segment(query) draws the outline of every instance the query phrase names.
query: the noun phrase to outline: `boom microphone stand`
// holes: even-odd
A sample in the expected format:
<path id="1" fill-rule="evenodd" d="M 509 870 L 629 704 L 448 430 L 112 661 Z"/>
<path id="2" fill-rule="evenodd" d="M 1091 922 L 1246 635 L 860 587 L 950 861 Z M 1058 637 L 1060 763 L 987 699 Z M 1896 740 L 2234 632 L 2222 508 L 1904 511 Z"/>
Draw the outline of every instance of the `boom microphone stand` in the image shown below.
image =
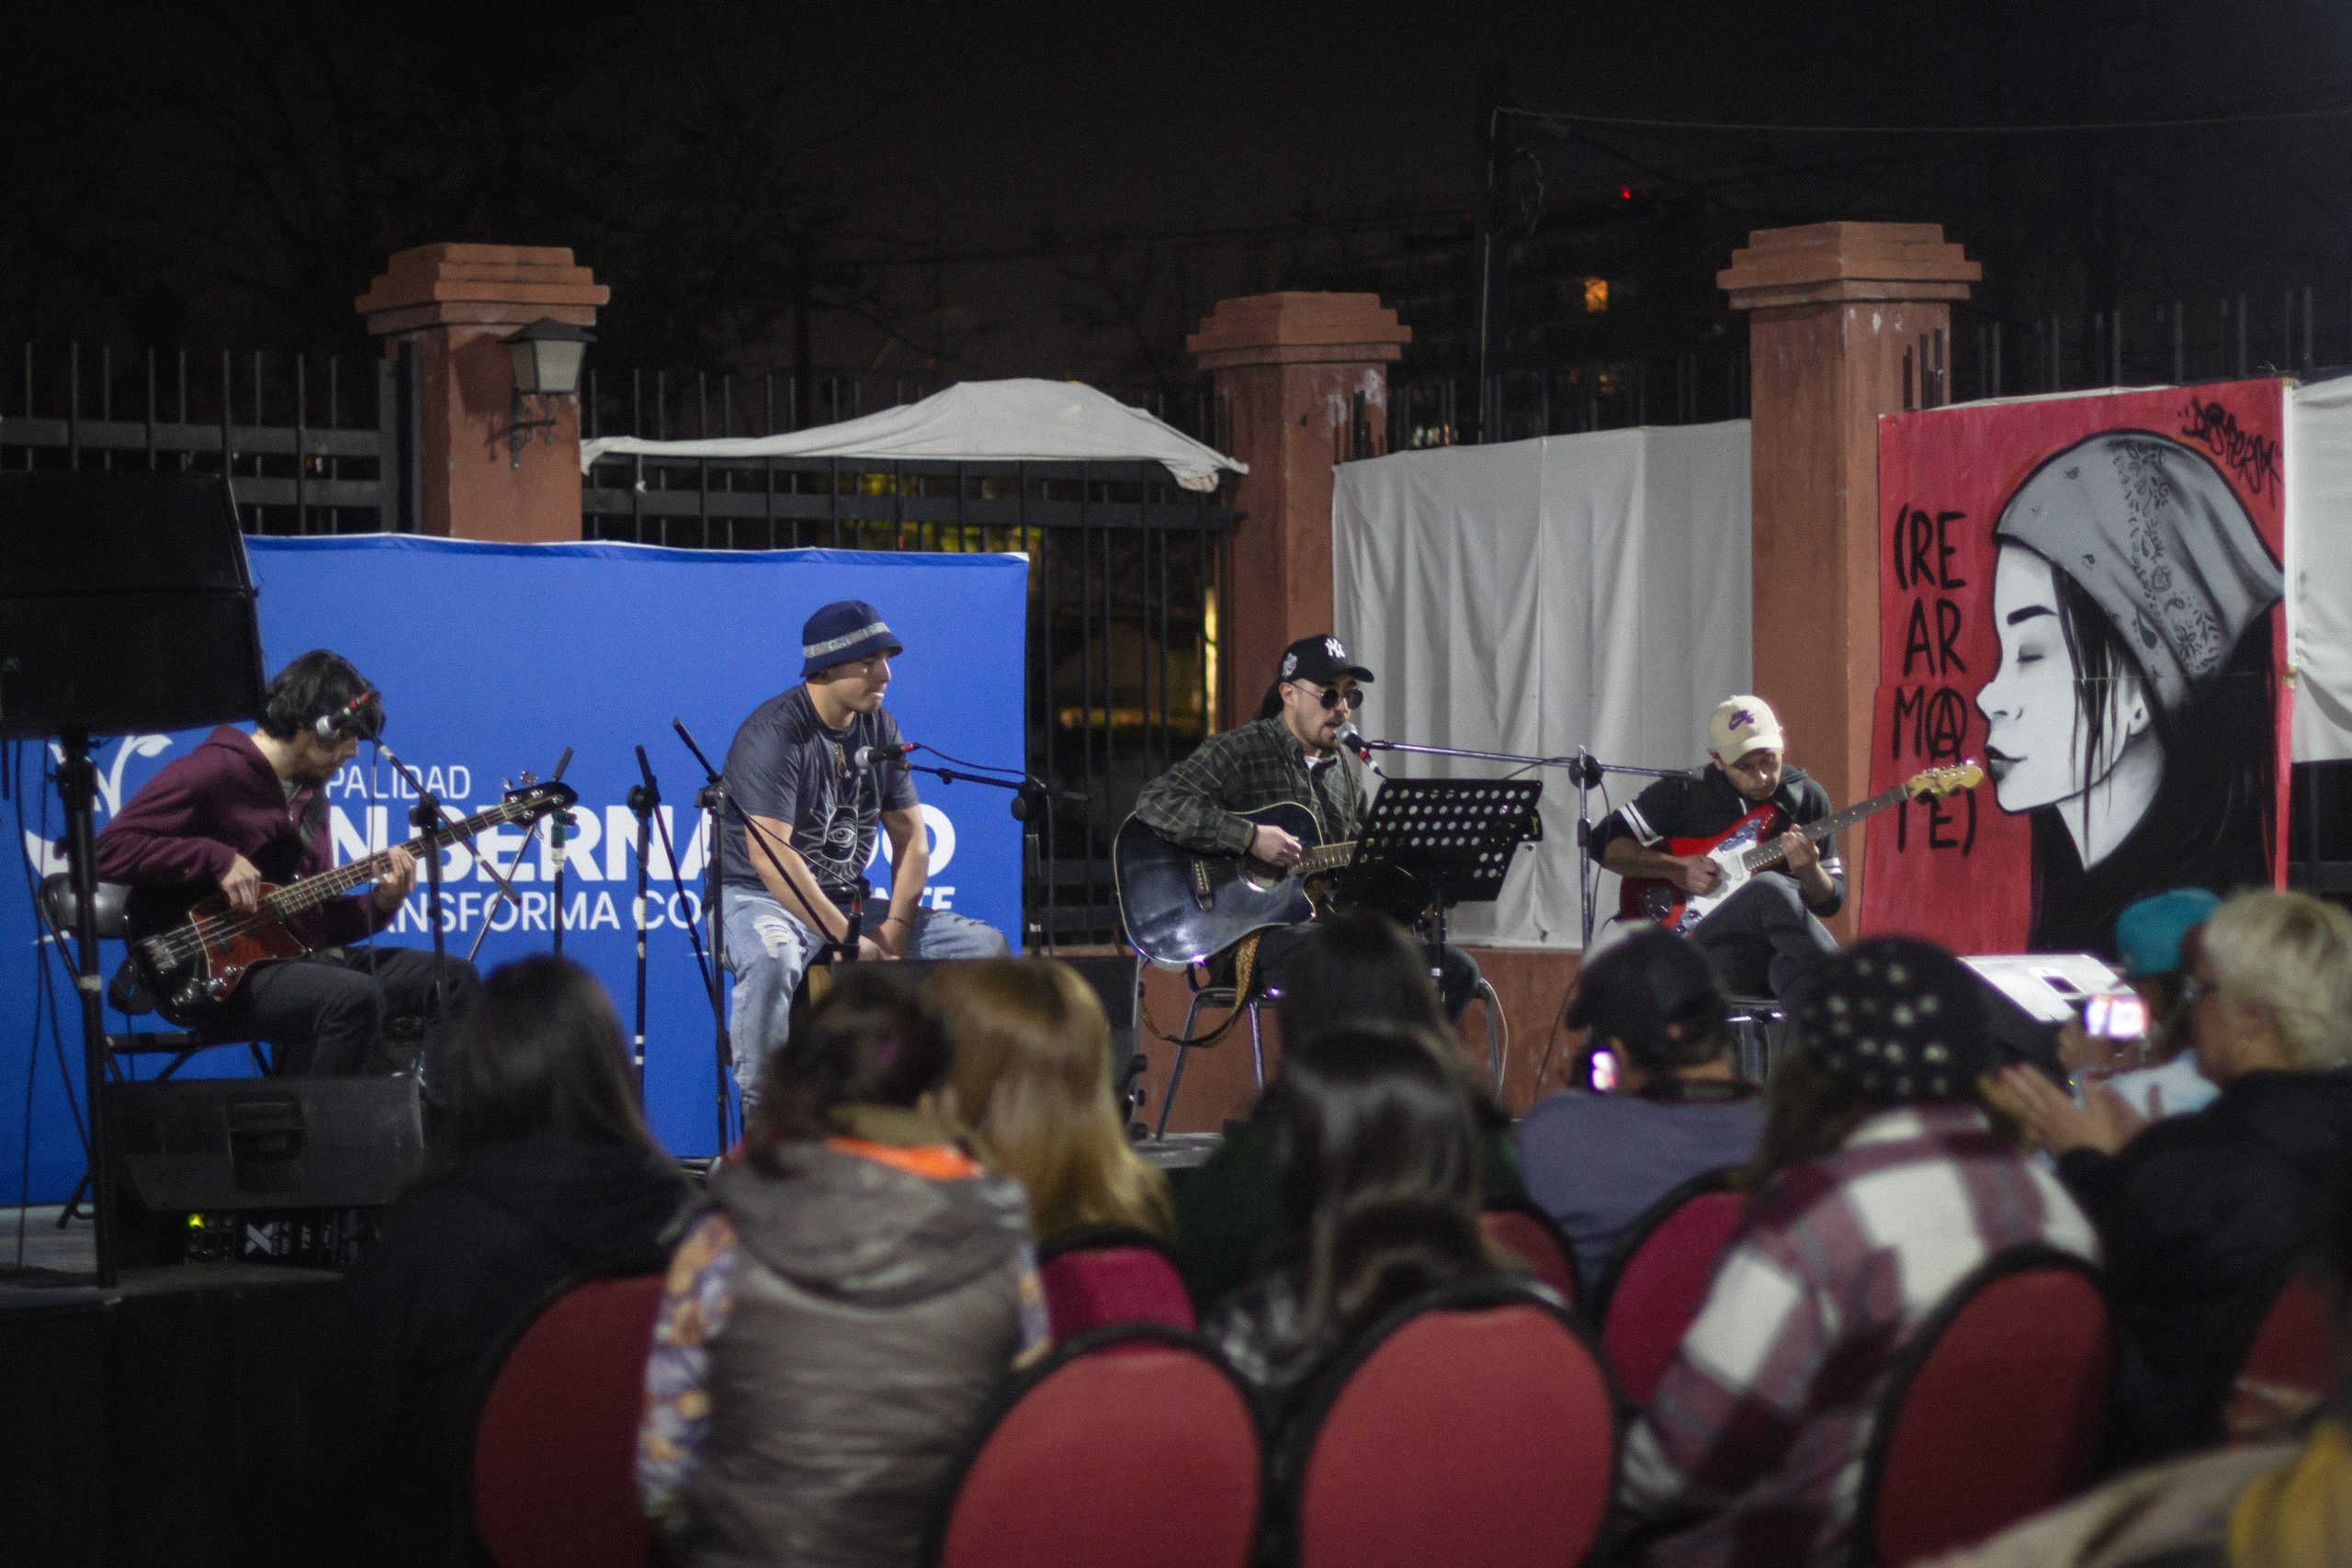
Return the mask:
<path id="1" fill-rule="evenodd" d="M 636 819 L 636 885 L 633 907 L 635 939 L 634 1021 L 632 1054 L 640 1103 L 643 1098 L 647 989 L 647 910 L 649 836 L 650 820 L 659 805 L 659 791 L 641 745 L 635 748 L 643 780 L 629 788 L 625 802 Z"/>
<path id="2" fill-rule="evenodd" d="M 723 938 L 718 919 L 713 920 L 713 949 L 707 957 L 697 919 L 683 922 L 714 1015 L 715 1096 L 718 1151 L 723 1154 L 729 1143 L 728 1086 L 732 1066 L 731 1041 L 723 990 Z M 641 746 L 636 747 L 647 803 L 647 812 L 661 837 L 676 897 L 683 906 L 686 894 L 668 820 L 658 813 L 659 787 Z M 643 922 L 640 910 L 638 1006 L 640 1032 L 644 1002 Z M 640 900 L 645 884 L 645 851 L 640 848 Z"/>
<path id="3" fill-rule="evenodd" d="M 474 962 L 490 930 L 490 918 L 487 912 L 468 953 L 468 963 Z M 527 826 L 516 852 L 517 862 L 535 840 L 542 818 L 535 818 Z M 567 746 L 550 775 L 550 782 L 560 782 L 574 750 Z M 517 908 L 519 920 L 520 909 L 508 887 L 503 884 L 497 889 L 498 899 Z M 560 900 L 559 897 L 556 919 L 559 936 L 555 951 L 560 953 Z M 520 776 L 526 788 L 537 782 L 532 774 L 526 773 Z"/>
<path id="4" fill-rule="evenodd" d="M 433 987 L 432 1010 L 435 1023 L 447 1021 L 442 972 L 447 957 L 442 922 L 443 902 L 443 872 L 441 846 L 429 845 L 426 853 L 428 919 L 436 969 Z M 443 805 L 426 786 L 422 777 L 379 738 L 372 740 L 378 752 L 409 784 L 417 800 L 409 814 L 412 825 L 425 832 L 436 832 L 454 826 Z M 520 909 L 520 903 L 508 879 L 480 854 L 477 846 L 474 860 Z M 466 840 L 473 845 L 470 834 Z"/>

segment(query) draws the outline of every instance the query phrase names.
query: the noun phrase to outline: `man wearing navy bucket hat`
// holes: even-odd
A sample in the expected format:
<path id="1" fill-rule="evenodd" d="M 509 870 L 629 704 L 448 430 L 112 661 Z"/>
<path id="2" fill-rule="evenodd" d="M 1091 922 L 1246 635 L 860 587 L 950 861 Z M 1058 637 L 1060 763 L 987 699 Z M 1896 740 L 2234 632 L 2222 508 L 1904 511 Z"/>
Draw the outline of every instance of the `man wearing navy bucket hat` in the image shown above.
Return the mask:
<path id="1" fill-rule="evenodd" d="M 817 610 L 803 626 L 803 681 L 758 706 L 736 733 L 723 769 L 729 795 L 760 830 L 749 835 L 734 813 L 723 818 L 720 862 L 728 964 L 737 976 L 733 998 L 734 1069 L 746 1109 L 755 1100 L 761 1067 L 786 1037 L 791 998 L 821 944 L 855 940 L 862 960 L 995 957 L 1010 953 L 1006 937 L 978 920 L 922 907 L 931 852 L 914 784 L 898 754 L 901 732 L 883 705 L 894 659 L 905 648 L 873 605 L 842 600 Z M 865 868 L 873 856 L 877 827 L 888 835 L 892 879 L 887 910 L 877 919 L 866 899 Z"/>

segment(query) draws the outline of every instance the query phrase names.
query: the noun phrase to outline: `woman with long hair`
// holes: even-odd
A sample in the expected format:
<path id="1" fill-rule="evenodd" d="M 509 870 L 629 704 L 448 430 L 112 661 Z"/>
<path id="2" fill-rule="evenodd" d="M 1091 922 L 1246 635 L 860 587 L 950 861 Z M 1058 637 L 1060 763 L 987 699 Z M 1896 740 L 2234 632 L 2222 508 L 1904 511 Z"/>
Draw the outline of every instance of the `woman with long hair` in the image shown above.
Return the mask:
<path id="1" fill-rule="evenodd" d="M 1510 1267 L 1481 1237 L 1477 1132 L 1464 1086 L 1426 1032 L 1408 1026 L 1358 1022 L 1320 1037 L 1322 1048 L 1287 1062 L 1285 1087 L 1273 1112 L 1274 1162 L 1282 1205 L 1274 1268 L 1234 1294 L 1203 1328 L 1278 1407 L 1320 1367 L 1392 1309 L 1420 1292 L 1457 1280 L 1504 1272 Z"/>
<path id="2" fill-rule="evenodd" d="M 401 1199 L 345 1280 L 316 1404 L 328 1525 L 361 1561 L 411 1563 L 465 1562 L 472 1545 L 467 1498 L 474 1422 L 499 1354 L 534 1310 L 565 1282 L 590 1275 L 651 1271 L 662 1266 L 663 1232 L 692 1199 L 684 1176 L 654 1142 L 639 1111 L 620 1022 L 598 980 L 582 967 L 556 956 L 531 956 L 494 970 L 450 1035 L 446 1061 L 448 1119 L 429 1175 Z"/>
<path id="3" fill-rule="evenodd" d="M 1027 1194 L 1033 1231 L 1040 1244 L 1079 1226 L 1112 1224 L 1139 1228 L 1165 1240 L 1174 1230 L 1166 1179 L 1136 1155 L 1128 1141 L 1111 1083 L 1111 1032 L 1100 999 L 1073 968 L 1050 959 L 1007 959 L 947 965 L 925 983 L 924 998 L 940 1015 L 954 1054 L 949 1080 L 956 1115 L 969 1130 L 976 1152 L 994 1171 L 1020 1181 Z"/>
<path id="4" fill-rule="evenodd" d="M 1409 1029 L 1458 1077 L 1474 1112 L 1482 1190 L 1490 1202 L 1518 1199 L 1523 1192 L 1508 1120 L 1464 1069 L 1453 1029 L 1448 1026 L 1425 953 L 1396 923 L 1378 914 L 1362 911 L 1319 919 L 1285 965 L 1279 1001 L 1281 1053 L 1275 1075 L 1249 1118 L 1176 1188 L 1175 1201 L 1178 1258 L 1196 1307 L 1205 1312 L 1266 1263 L 1282 1223 L 1274 1162 L 1274 1122 L 1294 1066 L 1320 1056 L 1329 1041 L 1364 1022 Z"/>
<path id="5" fill-rule="evenodd" d="M 2025 1156 L 2012 1132 L 1986 1116 L 1983 1082 L 1996 1060 L 1977 983 L 1956 959 L 1926 942 L 1882 937 L 1823 964 L 1795 1019 L 1802 1044 L 1777 1066 L 1742 1224 L 1715 1265 L 1706 1300 L 1627 1440 L 1620 1496 L 1649 1537 L 1643 1561 L 1654 1565 L 1758 1562 L 1829 1563 L 1848 1559 L 1869 1425 L 1905 1345 L 1963 1277 L 2000 1251 L 2032 1243 L 2094 1258 L 2091 1226 L 2057 1180 Z"/>
<path id="6" fill-rule="evenodd" d="M 1021 1189 L 988 1172 L 961 1146 L 944 1107 L 950 1057 L 944 1032 L 884 964 L 859 964 L 832 985 L 767 1063 L 742 1156 L 713 1175 L 709 1205 L 674 1253 L 656 1323 L 637 1466 L 640 1493 L 683 1562 L 915 1562 L 927 1508 L 966 1430 L 1012 1366 L 1046 1348 L 1045 1315 Z"/>
<path id="7" fill-rule="evenodd" d="M 1999 547 L 1991 597 L 2000 663 L 1975 700 L 1988 726 L 1985 756 L 2002 810 L 2031 813 L 2033 888 L 2029 949 L 2111 953 L 2115 918 L 2134 899 L 2171 886 L 2201 886 L 2221 894 L 2267 883 L 2275 818 L 2276 741 L 2269 608 L 2283 596 L 2283 576 L 2248 514 L 2213 464 L 2177 440 L 2147 431 L 2105 431 L 2046 460 L 2009 498 L 1993 531 Z"/>

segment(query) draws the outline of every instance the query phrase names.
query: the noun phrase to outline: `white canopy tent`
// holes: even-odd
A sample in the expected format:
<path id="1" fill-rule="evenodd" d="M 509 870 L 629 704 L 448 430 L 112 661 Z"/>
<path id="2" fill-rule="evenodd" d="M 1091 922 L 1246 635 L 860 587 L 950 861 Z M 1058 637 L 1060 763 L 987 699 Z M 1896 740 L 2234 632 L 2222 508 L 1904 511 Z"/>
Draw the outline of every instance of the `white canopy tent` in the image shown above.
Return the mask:
<path id="1" fill-rule="evenodd" d="M 836 423 L 768 436 L 659 441 L 630 436 L 600 438 L 582 443 L 582 472 L 604 457 L 639 454 L 676 457 L 754 460 L 766 457 L 836 457 L 887 460 L 1050 461 L 1152 461 L 1164 465 L 1182 488 L 1204 492 L 1216 488 L 1218 469 L 1247 472 L 1244 465 L 1182 434 L 1152 415 L 1080 383 L 1029 378 L 961 382 L 919 401 Z"/>

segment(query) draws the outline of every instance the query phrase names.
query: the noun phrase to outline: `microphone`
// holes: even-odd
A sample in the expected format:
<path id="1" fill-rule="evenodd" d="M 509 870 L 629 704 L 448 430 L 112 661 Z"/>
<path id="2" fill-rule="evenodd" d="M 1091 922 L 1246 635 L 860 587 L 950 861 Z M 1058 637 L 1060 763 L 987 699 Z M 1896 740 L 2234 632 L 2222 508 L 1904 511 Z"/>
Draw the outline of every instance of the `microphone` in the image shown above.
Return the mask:
<path id="1" fill-rule="evenodd" d="M 1340 744 L 1356 754 L 1360 760 L 1369 762 L 1372 750 L 1364 739 L 1356 725 L 1350 723 L 1340 729 L 1336 738 Z"/>
<path id="2" fill-rule="evenodd" d="M 880 763 L 888 761 L 901 761 L 913 751 L 920 749 L 918 743 L 909 741 L 888 746 L 860 746 L 852 754 L 852 766 L 860 771 L 867 771 Z"/>
<path id="3" fill-rule="evenodd" d="M 371 688 L 363 692 L 347 703 L 315 718 L 311 727 L 313 735 L 322 743 L 332 743 L 346 729 L 366 729 L 361 717 L 365 709 L 380 702 L 379 693 Z M 379 735 L 382 722 L 379 718 L 375 728 Z"/>

